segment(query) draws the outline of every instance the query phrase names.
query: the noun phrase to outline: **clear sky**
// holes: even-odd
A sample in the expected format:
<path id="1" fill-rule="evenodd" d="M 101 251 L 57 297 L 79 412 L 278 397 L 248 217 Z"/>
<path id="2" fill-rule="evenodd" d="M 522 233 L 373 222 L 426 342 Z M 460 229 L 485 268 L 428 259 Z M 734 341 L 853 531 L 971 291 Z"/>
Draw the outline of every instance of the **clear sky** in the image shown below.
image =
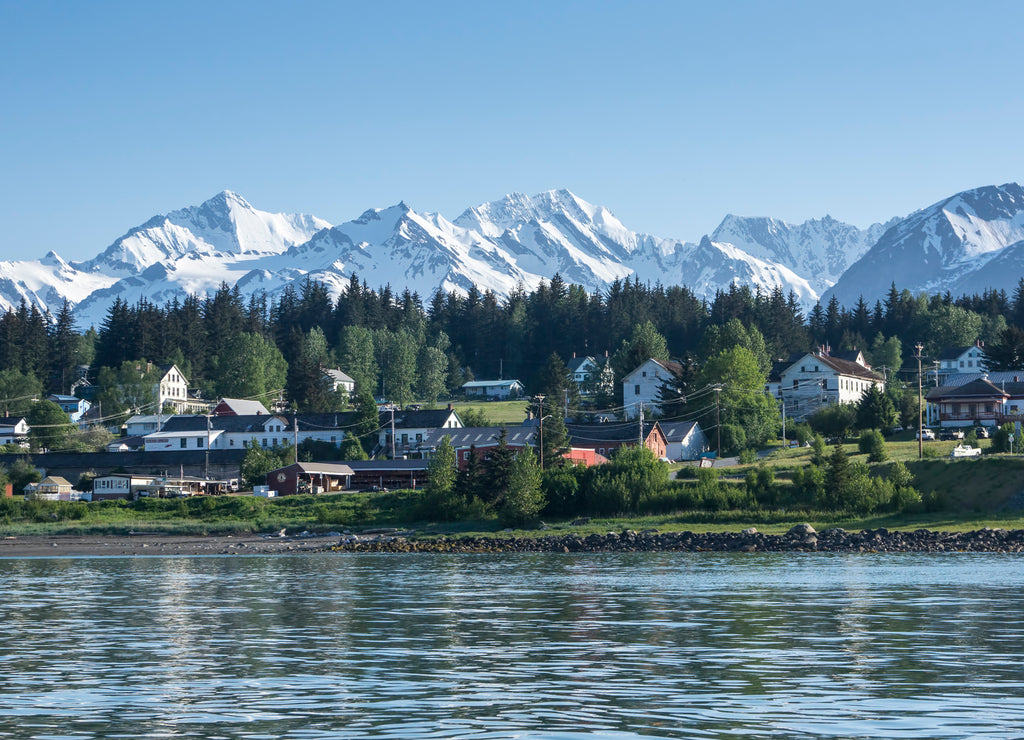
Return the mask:
<path id="1" fill-rule="evenodd" d="M 235 190 L 261 210 L 312 213 L 336 224 L 399 201 L 453 218 L 465 208 L 517 190 L 528 194 L 564 187 L 611 210 L 632 230 L 693 241 L 714 229 L 726 213 L 799 221 L 828 214 L 861 227 L 915 210 L 963 189 L 1024 179 L 1022 54 L 1024 2 L 616 2 L 553 0 L 513 2 L 230 2 L 60 2 L 0 0 L 0 260 L 40 257 L 52 248 L 67 259 L 86 259 L 153 215 L 199 203 L 223 189 Z"/>

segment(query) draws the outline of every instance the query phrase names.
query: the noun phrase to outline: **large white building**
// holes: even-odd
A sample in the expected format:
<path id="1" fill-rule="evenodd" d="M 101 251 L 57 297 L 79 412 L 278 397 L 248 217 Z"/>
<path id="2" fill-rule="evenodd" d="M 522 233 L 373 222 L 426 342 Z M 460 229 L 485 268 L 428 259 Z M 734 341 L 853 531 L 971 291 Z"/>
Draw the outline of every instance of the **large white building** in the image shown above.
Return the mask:
<path id="1" fill-rule="evenodd" d="M 641 404 L 646 412 L 661 413 L 659 402 L 660 388 L 682 374 L 683 368 L 679 362 L 657 360 L 651 358 L 623 378 L 623 403 L 627 417 L 635 418 L 640 414 Z"/>
<path id="2" fill-rule="evenodd" d="M 870 387 L 877 386 L 884 390 L 884 379 L 872 371 L 859 352 L 853 353 L 849 358 L 837 357 L 821 352 L 809 352 L 798 358 L 780 373 L 779 398 L 784 406 L 787 417 L 799 420 L 811 415 L 824 406 L 839 403 L 857 403 Z"/>

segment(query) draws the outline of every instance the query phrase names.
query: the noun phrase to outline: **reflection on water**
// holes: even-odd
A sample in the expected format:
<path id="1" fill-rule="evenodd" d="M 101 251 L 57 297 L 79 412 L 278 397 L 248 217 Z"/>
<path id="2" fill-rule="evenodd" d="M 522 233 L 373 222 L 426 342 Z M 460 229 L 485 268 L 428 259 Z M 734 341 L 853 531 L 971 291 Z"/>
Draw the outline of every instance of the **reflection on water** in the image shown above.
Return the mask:
<path id="1" fill-rule="evenodd" d="M 1016 738 L 1024 736 L 1024 576 L 1019 558 L 1003 555 L 747 555 L 666 553 L 496 556 L 360 555 L 0 560 L 0 737 L 77 739 L 122 737 L 361 738 L 795 737 Z"/>

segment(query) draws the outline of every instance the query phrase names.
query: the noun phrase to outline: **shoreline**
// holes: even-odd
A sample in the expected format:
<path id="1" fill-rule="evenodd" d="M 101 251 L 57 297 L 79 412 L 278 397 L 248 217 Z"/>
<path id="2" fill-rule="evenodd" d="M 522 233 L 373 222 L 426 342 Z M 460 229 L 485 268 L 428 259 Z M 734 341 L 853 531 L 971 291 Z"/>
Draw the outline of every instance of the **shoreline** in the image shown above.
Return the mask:
<path id="1" fill-rule="evenodd" d="M 530 537 L 475 536 L 446 536 L 418 540 L 412 533 L 393 530 L 364 532 L 360 534 L 338 533 L 187 535 L 148 533 L 109 535 L 44 535 L 0 536 L 0 558 L 91 557 L 302 554 L 342 552 L 355 553 L 447 553 L 454 554 L 539 552 L 561 553 L 644 552 L 988 552 L 1024 553 L 1024 530 L 982 529 L 965 532 L 947 532 L 935 530 L 893 531 L 881 529 L 852 532 L 837 528 L 818 531 L 803 523 L 780 535 L 763 534 L 752 528 L 737 532 L 669 532 L 628 530 L 589 535 L 565 534 Z"/>

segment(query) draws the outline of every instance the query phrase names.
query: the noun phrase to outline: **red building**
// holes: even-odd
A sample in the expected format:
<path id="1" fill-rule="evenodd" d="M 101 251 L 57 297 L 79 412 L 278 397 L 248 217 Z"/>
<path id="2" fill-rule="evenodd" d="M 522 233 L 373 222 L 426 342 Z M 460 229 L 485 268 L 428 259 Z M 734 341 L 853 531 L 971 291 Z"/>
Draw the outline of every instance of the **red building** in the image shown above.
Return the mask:
<path id="1" fill-rule="evenodd" d="M 667 438 L 658 422 L 646 422 L 642 425 L 638 422 L 628 422 L 622 423 L 611 422 L 594 424 L 567 424 L 572 449 L 589 449 L 607 458 L 617 449 L 624 446 L 636 446 L 642 440 L 644 446 L 651 450 L 659 459 L 667 456 Z"/>

